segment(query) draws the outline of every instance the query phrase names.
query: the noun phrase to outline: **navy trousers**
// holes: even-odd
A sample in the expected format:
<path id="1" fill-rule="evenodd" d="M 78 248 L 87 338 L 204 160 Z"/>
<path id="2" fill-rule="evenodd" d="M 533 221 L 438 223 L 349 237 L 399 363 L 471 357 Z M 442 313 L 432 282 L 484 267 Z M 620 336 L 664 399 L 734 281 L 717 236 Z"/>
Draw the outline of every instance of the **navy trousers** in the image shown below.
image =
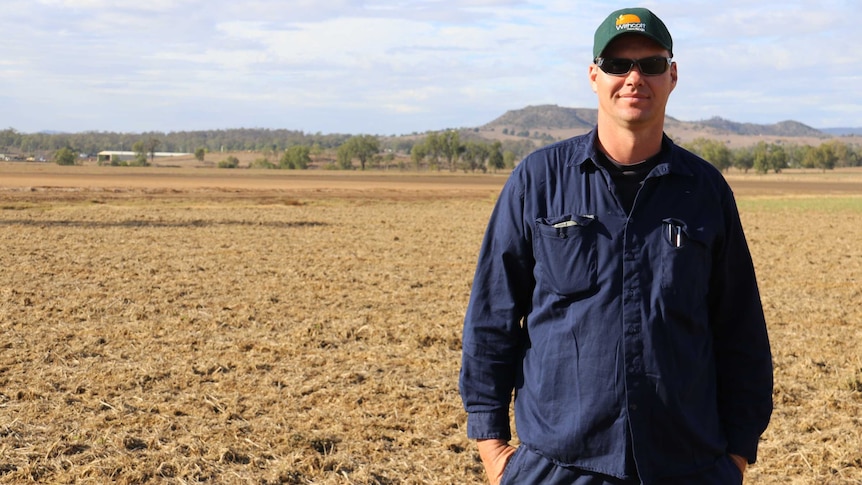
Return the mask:
<path id="1" fill-rule="evenodd" d="M 500 485 L 641 485 L 641 481 L 637 479 L 624 480 L 575 468 L 563 467 L 558 465 L 523 445 L 517 449 L 504 470 Z M 713 468 L 691 475 L 661 480 L 660 485 L 741 485 L 743 481 L 742 473 L 729 456 L 725 456 L 717 462 Z"/>

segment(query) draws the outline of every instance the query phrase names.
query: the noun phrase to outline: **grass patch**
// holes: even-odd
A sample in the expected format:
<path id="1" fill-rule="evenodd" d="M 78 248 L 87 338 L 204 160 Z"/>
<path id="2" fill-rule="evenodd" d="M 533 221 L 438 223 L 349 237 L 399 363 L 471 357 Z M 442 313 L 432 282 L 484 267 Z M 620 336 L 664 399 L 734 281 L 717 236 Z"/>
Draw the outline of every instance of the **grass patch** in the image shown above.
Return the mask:
<path id="1" fill-rule="evenodd" d="M 818 197 L 787 197 L 765 198 L 741 198 L 737 201 L 740 211 L 754 211 L 781 212 L 789 210 L 796 211 L 834 213 L 862 213 L 862 197 L 848 196 L 820 196 Z"/>

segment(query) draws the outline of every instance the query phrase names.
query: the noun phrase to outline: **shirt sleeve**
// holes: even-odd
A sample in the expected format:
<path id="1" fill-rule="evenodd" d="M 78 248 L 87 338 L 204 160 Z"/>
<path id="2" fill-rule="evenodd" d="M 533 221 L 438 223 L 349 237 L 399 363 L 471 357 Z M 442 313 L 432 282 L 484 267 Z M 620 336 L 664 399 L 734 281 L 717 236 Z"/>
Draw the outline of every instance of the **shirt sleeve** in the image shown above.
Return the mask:
<path id="1" fill-rule="evenodd" d="M 769 340 L 753 264 L 733 197 L 730 193 L 725 200 L 725 214 L 726 218 L 724 242 L 717 251 L 710 293 L 712 309 L 711 315 L 715 338 L 715 352 L 718 390 L 718 410 L 728 443 L 728 453 L 741 455 L 753 464 L 756 460 L 759 437 L 767 427 L 772 413 L 773 369 Z"/>
<path id="2" fill-rule="evenodd" d="M 510 439 L 509 409 L 523 346 L 524 333 L 521 323 L 528 310 L 533 286 L 533 262 L 530 229 L 525 223 L 522 185 L 518 175 L 523 171 L 516 169 L 504 187 L 490 219 L 480 251 L 469 303 L 465 317 L 462 339 L 462 366 L 460 374 L 460 390 L 463 403 L 468 415 L 468 437 L 475 439 Z"/>

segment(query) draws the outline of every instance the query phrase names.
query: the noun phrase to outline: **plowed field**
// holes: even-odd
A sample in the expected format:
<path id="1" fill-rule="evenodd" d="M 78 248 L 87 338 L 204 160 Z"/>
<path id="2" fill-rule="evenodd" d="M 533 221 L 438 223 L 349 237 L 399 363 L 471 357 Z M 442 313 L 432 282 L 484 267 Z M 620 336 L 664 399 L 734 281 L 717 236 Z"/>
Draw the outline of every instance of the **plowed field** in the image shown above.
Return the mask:
<path id="1" fill-rule="evenodd" d="M 479 244 L 497 192 L 506 176 L 304 173 L 203 169 L 64 167 L 7 163 L 0 170 L 0 483 L 439 484 L 481 484 L 484 478 L 474 445 L 465 438 L 465 420 L 457 390 L 461 326 Z M 748 470 L 748 484 L 861 484 L 862 474 L 862 173 L 846 173 L 731 176 L 757 269 L 775 357 L 775 414 L 762 442 L 759 462 Z"/>

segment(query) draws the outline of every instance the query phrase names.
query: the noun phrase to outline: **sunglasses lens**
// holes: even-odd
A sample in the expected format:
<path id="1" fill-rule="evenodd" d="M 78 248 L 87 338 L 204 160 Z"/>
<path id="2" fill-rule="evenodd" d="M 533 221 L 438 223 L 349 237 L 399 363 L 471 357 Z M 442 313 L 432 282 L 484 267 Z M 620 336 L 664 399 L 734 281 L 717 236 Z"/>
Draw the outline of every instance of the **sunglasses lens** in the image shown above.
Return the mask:
<path id="1" fill-rule="evenodd" d="M 642 59 L 638 61 L 639 68 L 644 75 L 658 75 L 663 73 L 667 70 L 668 62 L 666 58 L 660 57 L 652 57 L 650 58 Z"/>
<path id="2" fill-rule="evenodd" d="M 615 75 L 621 75 L 629 72 L 634 64 L 634 61 L 630 59 L 620 58 L 608 58 L 610 59 L 605 59 L 601 65 L 602 70 L 608 74 Z"/>

